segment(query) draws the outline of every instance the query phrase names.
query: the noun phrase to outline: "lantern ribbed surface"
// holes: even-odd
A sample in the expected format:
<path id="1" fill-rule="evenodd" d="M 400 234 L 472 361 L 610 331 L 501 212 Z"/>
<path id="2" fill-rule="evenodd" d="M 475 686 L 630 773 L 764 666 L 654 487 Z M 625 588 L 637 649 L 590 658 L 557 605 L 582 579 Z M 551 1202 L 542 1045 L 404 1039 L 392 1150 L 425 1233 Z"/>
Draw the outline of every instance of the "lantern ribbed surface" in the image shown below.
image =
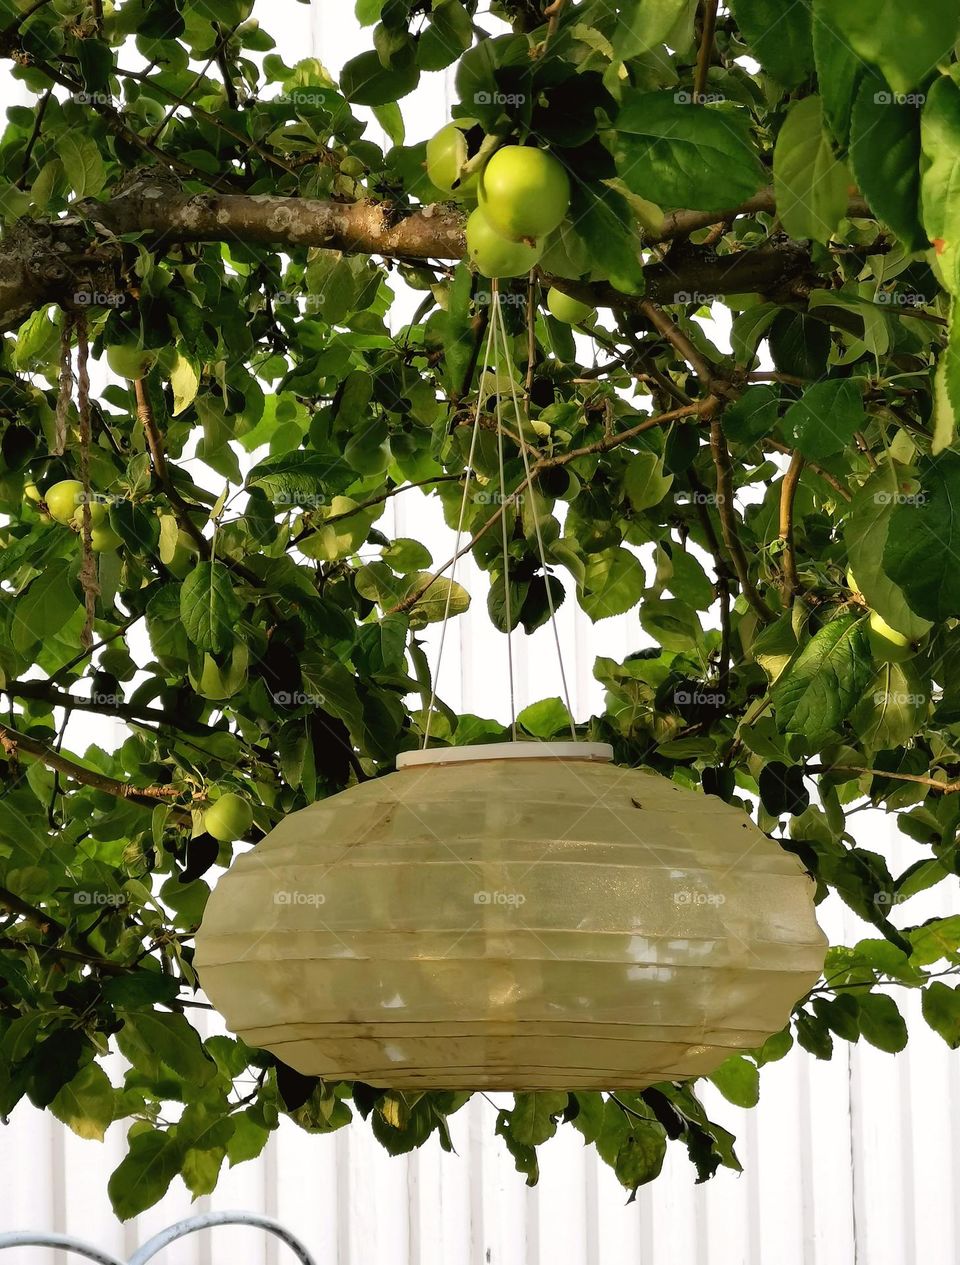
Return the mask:
<path id="1" fill-rule="evenodd" d="M 204 990 L 234 1032 L 303 1073 L 391 1088 L 524 1089 L 626 1089 L 708 1073 L 736 1050 L 753 1048 L 786 1023 L 793 1005 L 820 976 L 827 943 L 814 918 L 813 885 L 797 858 L 781 849 L 735 807 L 653 775 L 611 765 L 608 747 L 524 743 L 429 751 L 388 776 L 366 782 L 286 817 L 255 849 L 240 856 L 212 893 L 197 941 L 196 962 Z"/>

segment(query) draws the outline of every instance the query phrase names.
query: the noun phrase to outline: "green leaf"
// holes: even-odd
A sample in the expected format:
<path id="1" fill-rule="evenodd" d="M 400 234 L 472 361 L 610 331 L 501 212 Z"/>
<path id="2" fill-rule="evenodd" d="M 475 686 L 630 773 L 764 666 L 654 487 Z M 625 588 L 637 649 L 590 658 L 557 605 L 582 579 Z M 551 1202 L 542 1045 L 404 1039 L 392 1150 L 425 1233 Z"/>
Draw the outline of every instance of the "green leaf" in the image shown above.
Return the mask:
<path id="1" fill-rule="evenodd" d="M 735 207 L 758 191 L 764 181 L 764 173 L 751 142 L 748 116 L 737 107 L 709 107 L 679 102 L 673 93 L 626 93 L 616 121 L 611 146 L 620 177 L 632 191 L 663 206 L 715 211 Z"/>
<path id="2" fill-rule="evenodd" d="M 566 706 L 560 698 L 550 698 L 539 701 L 524 708 L 517 716 L 517 723 L 528 733 L 542 740 L 547 740 L 559 735 L 570 736 L 571 718 Z"/>
<path id="3" fill-rule="evenodd" d="M 111 1175 L 108 1184 L 108 1191 L 114 1213 L 121 1221 L 125 1221 L 149 1208 L 161 1199 L 179 1170 L 181 1155 L 176 1139 L 171 1131 L 164 1132 L 149 1126 L 135 1125 L 129 1135 L 129 1149 L 124 1159 Z"/>
<path id="4" fill-rule="evenodd" d="M 853 52 L 847 39 L 835 21 L 833 0 L 813 0 L 813 40 L 818 86 L 822 98 L 825 121 L 841 149 L 845 149 L 849 140 L 852 112 L 860 79 L 867 69 L 862 59 Z"/>
<path id="5" fill-rule="evenodd" d="M 176 416 L 183 412 L 193 401 L 197 394 L 199 383 L 199 368 L 194 359 L 178 349 L 173 366 L 170 371 L 170 380 L 174 395 L 174 405 L 171 416 Z"/>
<path id="6" fill-rule="evenodd" d="M 759 1100 L 759 1070 L 756 1064 L 741 1056 L 735 1054 L 726 1060 L 708 1077 L 728 1101 L 741 1108 L 748 1108 L 756 1106 Z"/>
<path id="7" fill-rule="evenodd" d="M 385 68 L 376 51 L 369 50 L 351 59 L 343 66 L 340 76 L 340 84 L 344 97 L 353 104 L 372 106 L 380 106 L 397 101 L 411 92 L 419 83 L 420 71 L 415 61 L 406 66 Z"/>
<path id="8" fill-rule="evenodd" d="M 947 59 L 960 32 L 960 11 L 955 0 L 926 0 L 922 7 L 907 5 L 898 0 L 830 0 L 831 17 L 836 29 L 856 54 L 879 68 L 895 92 L 906 94 L 917 88 L 934 70 L 938 62 Z"/>
<path id="9" fill-rule="evenodd" d="M 806 389 L 802 397 L 789 408 L 783 419 L 782 426 L 786 442 L 809 459 L 819 461 L 842 451 L 851 441 L 855 433 L 867 424 L 861 391 L 857 383 L 849 378 L 817 383 Z"/>
<path id="10" fill-rule="evenodd" d="M 703 631 L 696 613 L 684 602 L 677 599 L 659 599 L 647 598 L 641 604 L 640 621 L 644 631 L 666 650 L 678 653 L 695 650 L 703 637 Z"/>
<path id="11" fill-rule="evenodd" d="M 129 1036 L 143 1049 L 151 1052 L 173 1071 L 189 1082 L 203 1085 L 216 1073 L 215 1065 L 205 1054 L 198 1034 L 181 1014 L 158 1011 L 139 1011 L 124 1013 L 125 1027 Z"/>
<path id="12" fill-rule="evenodd" d="M 181 587 L 180 608 L 183 627 L 188 637 L 199 649 L 219 653 L 227 651 L 234 644 L 236 627 L 240 617 L 241 607 L 233 588 L 229 570 L 221 562 L 200 562 L 189 572 Z"/>
<path id="13" fill-rule="evenodd" d="M 809 0 L 786 3 L 782 0 L 733 0 L 732 9 L 739 28 L 765 70 L 786 87 L 796 87 L 805 81 L 812 72 L 814 63 L 811 13 Z"/>
<path id="14" fill-rule="evenodd" d="M 883 556 L 883 566 L 892 581 L 900 586 L 912 610 L 925 619 L 936 621 L 960 615 L 960 568 L 955 564 L 960 547 L 960 454 L 946 451 L 921 465 L 921 490 L 894 509 Z"/>
<path id="15" fill-rule="evenodd" d="M 92 137 L 81 135 L 74 129 L 61 134 L 56 140 L 56 152 L 62 164 L 70 186 L 78 199 L 93 197 L 102 190 L 106 181 L 106 171 L 99 147 Z"/>
<path id="16" fill-rule="evenodd" d="M 778 136 L 774 154 L 774 185 L 778 217 L 787 233 L 794 238 L 828 242 L 846 212 L 849 177 L 844 164 L 836 159 L 823 124 L 822 104 L 819 97 L 809 96 L 792 105 Z"/>
<path id="17" fill-rule="evenodd" d="M 918 104 L 900 104 L 883 79 L 868 72 L 861 82 L 853 113 L 850 141 L 850 158 L 857 184 L 875 215 L 892 228 L 910 251 L 924 250 L 929 244 L 920 219 L 921 114 Z"/>
<path id="18" fill-rule="evenodd" d="M 906 1046 L 908 1038 L 906 1026 L 894 999 L 885 994 L 871 992 L 858 995 L 860 1014 L 860 1027 L 863 1037 L 871 1044 L 887 1053 L 898 1053 Z"/>
<path id="19" fill-rule="evenodd" d="M 62 1087 L 50 1104 L 50 1110 L 62 1122 L 67 1125 L 79 1136 L 86 1139 L 102 1141 L 107 1128 L 114 1118 L 116 1092 L 105 1073 L 98 1063 L 90 1062 L 67 1084 Z"/>
<path id="20" fill-rule="evenodd" d="M 442 621 L 446 615 L 452 617 L 465 613 L 470 607 L 470 594 L 459 583 L 444 576 L 434 577 L 431 572 L 423 571 L 406 578 L 402 597 L 406 598 L 420 590 L 430 581 L 429 587 L 407 610 L 411 627 L 420 628 L 429 623 Z"/>
<path id="21" fill-rule="evenodd" d="M 722 425 L 725 433 L 730 440 L 738 444 L 750 445 L 771 432 L 776 425 L 778 418 L 778 394 L 769 386 L 755 386 L 749 388 L 722 413 Z"/>
<path id="22" fill-rule="evenodd" d="M 911 495 L 909 482 L 901 486 L 904 481 L 893 462 L 881 466 L 865 483 L 855 498 L 844 528 L 844 538 L 848 555 L 849 567 L 858 588 L 871 608 L 877 611 L 888 624 L 914 641 L 926 634 L 932 625 L 914 612 L 908 604 L 902 590 L 884 570 L 884 554 L 894 513 L 903 496 Z"/>
<path id="23" fill-rule="evenodd" d="M 872 750 L 893 748 L 909 741 L 921 727 L 930 707 L 930 681 L 924 678 L 913 660 L 907 660 L 901 663 L 886 663 L 882 665 L 851 716 L 851 724 L 866 746 Z"/>
<path id="24" fill-rule="evenodd" d="M 960 989 L 948 985 L 940 981 L 932 981 L 922 991 L 922 1013 L 929 1026 L 941 1036 L 951 1049 L 955 1050 L 960 1047 Z"/>
<path id="25" fill-rule="evenodd" d="M 624 474 L 624 489 L 633 510 L 638 512 L 659 505 L 669 491 L 673 483 L 673 476 L 664 474 L 662 458 L 652 451 L 641 451 L 630 457 Z"/>
<path id="26" fill-rule="evenodd" d="M 634 217 L 627 199 L 608 185 L 577 180 L 573 184 L 570 217 L 574 230 L 586 249 L 587 256 L 598 271 L 618 289 L 625 293 L 642 293 L 644 285 L 640 237 Z"/>
<path id="27" fill-rule="evenodd" d="M 623 548 L 612 548 L 590 556 L 586 567 L 584 583 L 578 590 L 578 599 L 581 606 L 594 622 L 628 611 L 639 601 L 643 594 L 645 579 L 643 569 L 639 560 L 632 552 Z"/>
<path id="28" fill-rule="evenodd" d="M 928 95 L 921 122 L 921 138 L 923 158 L 921 184 L 922 219 L 927 238 L 935 246 L 939 270 L 948 291 L 954 294 L 960 293 L 960 196 L 956 193 L 960 182 L 960 89 L 950 78 L 944 77 L 935 82 Z"/>
<path id="29" fill-rule="evenodd" d="M 870 678 L 872 667 L 863 618 L 853 613 L 838 616 L 822 627 L 787 667 L 771 689 L 777 726 L 780 731 L 803 735 L 812 743 L 839 729 L 861 695 Z"/>
<path id="30" fill-rule="evenodd" d="M 652 1120 L 648 1122 L 633 1120 L 614 1162 L 614 1171 L 621 1185 L 635 1193 L 638 1187 L 655 1179 L 660 1174 L 666 1154 L 666 1138 L 662 1126 Z"/>
<path id="31" fill-rule="evenodd" d="M 36 577 L 18 600 L 15 608 L 12 638 L 14 647 L 21 652 L 27 652 L 38 643 L 56 635 L 81 607 L 73 587 L 73 567 L 67 562 L 58 560 L 52 563 Z"/>
<path id="32" fill-rule="evenodd" d="M 567 1092 L 542 1091 L 544 1092 L 520 1093 L 515 1094 L 515 1105 L 511 1114 L 511 1127 L 514 1138 L 523 1145 L 538 1146 L 553 1136 L 557 1127 L 556 1118 L 566 1109 L 569 1096 Z"/>
<path id="33" fill-rule="evenodd" d="M 612 45 L 616 57 L 622 61 L 636 58 L 666 42 L 689 6 L 688 0 L 643 0 L 643 3 L 626 3 L 619 6 L 621 13 L 615 25 Z"/>

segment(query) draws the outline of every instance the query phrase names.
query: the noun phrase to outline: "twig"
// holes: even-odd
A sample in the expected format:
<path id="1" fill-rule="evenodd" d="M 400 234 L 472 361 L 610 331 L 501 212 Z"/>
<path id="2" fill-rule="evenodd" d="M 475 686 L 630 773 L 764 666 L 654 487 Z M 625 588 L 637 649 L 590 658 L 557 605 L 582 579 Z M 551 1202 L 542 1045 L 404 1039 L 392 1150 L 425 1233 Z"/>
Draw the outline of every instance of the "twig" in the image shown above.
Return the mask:
<path id="1" fill-rule="evenodd" d="M 804 466 L 804 458 L 800 452 L 794 452 L 788 469 L 784 475 L 781 485 L 779 515 L 779 538 L 783 543 L 782 560 L 783 583 L 782 588 L 784 603 L 788 607 L 802 588 L 797 571 L 794 538 L 794 510 L 796 494 L 801 473 Z"/>
<path id="2" fill-rule="evenodd" d="M 716 397 L 710 396 L 703 400 L 647 419 L 626 431 L 605 436 L 599 441 L 557 456 L 540 458 L 531 468 L 529 473 L 511 493 L 504 497 L 497 508 L 457 553 L 431 575 L 428 581 L 405 596 L 389 613 L 403 612 L 414 606 L 442 574 L 470 551 L 486 532 L 499 522 L 507 505 L 514 502 L 535 480 L 543 470 L 565 465 L 580 457 L 607 451 L 656 426 L 713 409 L 717 403 Z"/>
<path id="3" fill-rule="evenodd" d="M 66 927 L 56 919 L 49 915 L 44 911 L 30 904 L 6 888 L 0 885 L 0 906 L 12 913 L 17 914 L 35 925 L 45 934 L 54 934 L 61 937 L 66 931 Z"/>
<path id="4" fill-rule="evenodd" d="M 749 575 L 749 569 L 737 529 L 731 462 L 720 420 L 714 419 L 711 423 L 711 448 L 717 476 L 717 505 L 726 546 L 729 553 L 745 598 L 765 623 L 773 621 L 773 612 L 757 591 Z"/>
<path id="5" fill-rule="evenodd" d="M 718 0 L 705 0 L 703 7 L 703 20 L 701 38 L 698 53 L 694 93 L 694 104 L 701 104 L 705 97 L 710 65 L 713 57 L 718 4 Z"/>
<path id="6" fill-rule="evenodd" d="M 842 765 L 809 764 L 805 766 L 805 772 L 827 774 L 837 772 L 846 772 L 896 780 L 924 786 L 943 794 L 953 794 L 960 791 L 960 777 L 945 782 L 939 781 L 929 776 L 900 773 L 862 766 Z"/>
<path id="7" fill-rule="evenodd" d="M 178 523 L 194 542 L 203 558 L 210 558 L 210 544 L 190 517 L 187 506 L 171 479 L 162 441 L 146 391 L 143 379 L 135 379 L 134 384 L 138 417 L 142 425 L 154 472 L 169 500 Z"/>
<path id="8" fill-rule="evenodd" d="M 842 499 L 848 502 L 852 502 L 852 495 L 839 481 L 836 477 L 814 462 L 807 460 L 805 464 L 809 470 L 825 481 Z M 791 456 L 793 451 L 789 446 L 766 436 L 761 442 L 763 446 L 771 448 Z"/>
<path id="9" fill-rule="evenodd" d="M 640 303 L 640 309 L 650 322 L 654 329 L 670 342 L 683 358 L 694 370 L 701 379 L 705 387 L 711 391 L 722 390 L 728 385 L 715 375 L 710 365 L 670 316 L 650 300 L 646 299 Z"/>
<path id="10" fill-rule="evenodd" d="M 63 773 L 75 781 L 119 798 L 153 808 L 158 803 L 178 798 L 183 792 L 173 785 L 157 785 L 139 788 L 78 764 L 54 751 L 45 743 L 4 725 L 0 725 L 0 746 L 13 761 L 22 753 L 37 759 L 46 766 Z M 174 810 L 182 821 L 188 822 L 192 820 L 190 814 L 182 810 Z"/>

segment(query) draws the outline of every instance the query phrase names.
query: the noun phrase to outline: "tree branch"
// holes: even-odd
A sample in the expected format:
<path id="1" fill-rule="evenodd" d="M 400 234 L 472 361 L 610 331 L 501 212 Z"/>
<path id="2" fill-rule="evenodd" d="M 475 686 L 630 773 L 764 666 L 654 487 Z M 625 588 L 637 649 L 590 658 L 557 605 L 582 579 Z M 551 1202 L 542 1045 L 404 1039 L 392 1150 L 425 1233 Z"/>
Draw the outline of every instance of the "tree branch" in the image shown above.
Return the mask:
<path id="1" fill-rule="evenodd" d="M 725 542 L 745 598 L 765 623 L 771 622 L 775 615 L 757 591 L 750 577 L 748 563 L 739 537 L 736 518 L 731 461 L 720 421 L 715 419 L 711 423 L 711 448 L 717 475 L 717 505 Z"/>
<path id="2" fill-rule="evenodd" d="M 153 786 L 138 788 L 76 763 L 53 750 L 43 742 L 4 725 L 0 725 L 0 746 L 11 759 L 17 759 L 19 755 L 26 754 L 78 782 L 119 798 L 152 808 L 158 803 L 178 798 L 183 792 L 175 786 Z M 179 819 L 189 823 L 192 816 L 183 810 L 175 810 Z"/>
<path id="3" fill-rule="evenodd" d="M 0 328 L 11 328 L 47 301 L 69 308 L 88 307 L 91 294 L 127 295 L 120 254 L 112 240 L 100 247 L 90 231 L 109 239 L 137 233 L 167 249 L 186 242 L 233 241 L 275 249 L 321 247 L 352 253 L 412 260 L 464 258 L 464 214 L 451 204 L 438 204 L 404 215 L 390 204 L 367 201 L 345 203 L 292 197 L 208 192 L 190 195 L 170 186 L 170 177 L 160 173 L 105 201 L 86 201 L 60 220 L 19 222 L 0 245 Z M 591 304 L 640 312 L 644 301 L 670 305 L 693 293 L 709 295 L 755 291 L 791 294 L 798 281 L 815 273 L 807 247 L 787 239 L 772 239 L 759 247 L 723 255 L 708 252 L 650 266 L 646 271 L 646 292 L 643 298 L 623 294 L 610 286 L 550 277 L 543 280 Z M 661 235 L 665 240 L 690 229 L 680 212 Z"/>
<path id="4" fill-rule="evenodd" d="M 794 508 L 797 489 L 805 461 L 801 453 L 794 452 L 788 469 L 784 475 L 781 485 L 779 513 L 779 538 L 783 542 L 782 563 L 783 581 L 782 590 L 785 605 L 789 607 L 796 595 L 801 592 L 801 585 L 797 571 L 794 541 Z"/>

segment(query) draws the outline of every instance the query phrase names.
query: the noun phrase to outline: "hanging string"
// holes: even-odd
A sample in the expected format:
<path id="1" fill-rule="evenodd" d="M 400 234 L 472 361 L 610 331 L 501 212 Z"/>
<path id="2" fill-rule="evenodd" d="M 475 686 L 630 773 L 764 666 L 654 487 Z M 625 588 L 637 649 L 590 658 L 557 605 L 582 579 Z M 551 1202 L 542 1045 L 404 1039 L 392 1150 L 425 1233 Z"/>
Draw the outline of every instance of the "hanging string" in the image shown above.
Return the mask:
<path id="1" fill-rule="evenodd" d="M 567 709 L 571 734 L 574 741 L 578 739 L 563 658 L 540 520 L 535 499 L 536 495 L 528 455 L 523 423 L 524 419 L 529 422 L 529 404 L 522 416 L 514 378 L 514 369 L 504 319 L 498 303 L 494 311 L 494 319 L 498 322 L 502 342 L 506 371 L 510 386 L 519 434 L 519 445 L 524 467 L 528 492 L 531 499 L 535 532 L 540 560 L 543 571 L 547 600 L 565 704 Z M 499 410 L 499 393 L 497 399 Z"/>
<path id="2" fill-rule="evenodd" d="M 499 494 L 500 498 L 504 596 L 504 610 L 506 626 L 509 691 L 511 722 L 511 734 L 513 741 L 517 741 L 516 722 L 516 706 L 512 635 L 513 623 L 512 618 L 509 561 L 509 541 L 507 525 L 507 496 L 504 466 L 502 409 L 501 394 L 497 380 L 495 393 L 499 476 Z M 498 283 L 495 279 L 492 284 L 493 323 L 495 331 L 501 317 Z M 494 338 L 494 361 L 498 359 L 496 332 Z M 499 367 L 496 375 L 499 379 Z"/>
<path id="3" fill-rule="evenodd" d="M 474 475 L 474 462 L 483 396 L 481 374 L 473 420 L 470 446 L 465 471 L 464 485 L 459 510 L 456 532 L 456 540 L 444 607 L 436 665 L 431 686 L 431 692 L 425 720 L 422 749 L 426 750 L 429 740 L 434 707 L 437 698 L 438 682 L 443 655 L 463 531 L 471 481 Z M 490 361 L 495 325 L 492 319 L 488 324 L 483 364 L 488 365 Z"/>

